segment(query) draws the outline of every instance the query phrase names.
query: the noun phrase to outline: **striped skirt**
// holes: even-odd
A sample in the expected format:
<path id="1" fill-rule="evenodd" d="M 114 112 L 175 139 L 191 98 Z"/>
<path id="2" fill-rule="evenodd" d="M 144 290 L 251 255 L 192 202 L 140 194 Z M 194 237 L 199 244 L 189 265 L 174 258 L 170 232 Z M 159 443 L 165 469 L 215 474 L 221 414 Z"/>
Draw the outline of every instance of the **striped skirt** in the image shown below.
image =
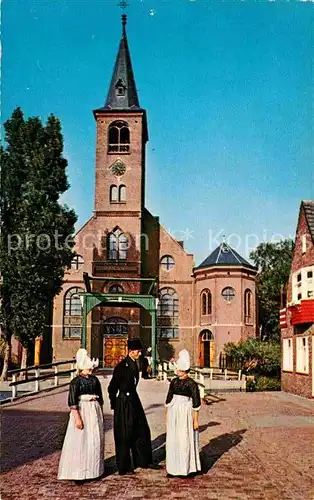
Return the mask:
<path id="1" fill-rule="evenodd" d="M 103 415 L 101 407 L 97 400 L 90 400 L 92 396 L 86 395 L 81 397 L 79 408 L 84 427 L 82 430 L 76 428 L 74 414 L 71 412 L 60 458 L 58 474 L 58 479 L 63 480 L 81 480 L 97 478 L 104 473 L 104 438 Z"/>

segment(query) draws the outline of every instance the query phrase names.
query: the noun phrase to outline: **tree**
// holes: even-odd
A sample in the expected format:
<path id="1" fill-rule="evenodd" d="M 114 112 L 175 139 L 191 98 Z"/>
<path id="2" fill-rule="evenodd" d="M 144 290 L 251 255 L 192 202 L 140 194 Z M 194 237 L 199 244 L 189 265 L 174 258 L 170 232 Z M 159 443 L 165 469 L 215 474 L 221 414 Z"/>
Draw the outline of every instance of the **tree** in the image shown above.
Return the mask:
<path id="1" fill-rule="evenodd" d="M 43 334 L 45 327 L 48 309 L 55 295 L 61 291 L 65 268 L 69 267 L 73 257 L 75 213 L 66 206 L 62 206 L 59 202 L 60 195 L 69 188 L 66 173 L 67 161 L 63 157 L 63 142 L 60 121 L 50 114 L 47 123 L 44 127 L 38 117 L 25 120 L 22 112 L 18 107 L 5 125 L 7 149 L 1 151 L 2 162 L 1 204 L 2 212 L 0 254 L 0 260 L 2 272 L 1 301 L 1 316 L 4 335 L 9 345 L 13 333 L 27 349 L 35 338 Z"/>
<path id="2" fill-rule="evenodd" d="M 249 255 L 258 269 L 257 280 L 257 292 L 259 311 L 259 318 L 261 329 L 261 339 L 280 340 L 280 329 L 279 316 L 282 288 L 287 284 L 289 277 L 294 246 L 294 242 L 290 239 L 286 239 L 276 243 L 262 243 Z"/>

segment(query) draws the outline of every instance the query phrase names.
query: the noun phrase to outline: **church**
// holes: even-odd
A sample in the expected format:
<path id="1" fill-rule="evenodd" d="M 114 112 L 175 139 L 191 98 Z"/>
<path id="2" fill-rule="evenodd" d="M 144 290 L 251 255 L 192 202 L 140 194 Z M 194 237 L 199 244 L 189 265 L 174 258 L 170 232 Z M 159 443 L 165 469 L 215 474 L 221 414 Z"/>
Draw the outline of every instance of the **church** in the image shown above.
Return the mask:
<path id="1" fill-rule="evenodd" d="M 122 14 L 122 35 L 105 105 L 93 111 L 96 124 L 96 154 L 94 208 L 92 216 L 78 231 L 75 238 L 75 255 L 70 269 L 66 270 L 62 292 L 55 298 L 53 309 L 52 346 L 54 359 L 61 360 L 72 358 L 82 343 L 92 355 L 99 358 L 102 367 L 114 367 L 126 353 L 128 338 L 139 337 L 146 348 L 152 345 L 158 360 L 170 359 L 182 348 L 188 349 L 194 365 L 202 367 L 218 366 L 224 344 L 256 336 L 257 328 L 255 283 L 257 270 L 224 241 L 199 265 L 195 266 L 193 256 L 184 249 L 184 243 L 173 238 L 145 206 L 145 150 L 148 139 L 147 111 L 140 106 L 132 66 L 126 31 L 126 15 Z M 86 284 L 94 294 L 106 294 L 114 300 L 94 306 L 83 325 L 82 293 L 86 292 Z M 153 317 L 145 307 L 138 307 L 136 300 L 125 303 L 124 297 L 143 297 L 153 297 L 156 310 Z"/>

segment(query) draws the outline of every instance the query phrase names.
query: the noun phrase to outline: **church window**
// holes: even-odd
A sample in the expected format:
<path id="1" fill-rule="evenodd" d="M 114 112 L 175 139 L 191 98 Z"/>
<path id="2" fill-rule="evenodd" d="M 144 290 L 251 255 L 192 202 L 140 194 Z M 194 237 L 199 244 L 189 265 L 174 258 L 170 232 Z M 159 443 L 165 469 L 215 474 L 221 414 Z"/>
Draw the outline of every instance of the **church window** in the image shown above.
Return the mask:
<path id="1" fill-rule="evenodd" d="M 109 289 L 109 293 L 119 293 L 123 294 L 124 292 L 124 290 L 122 286 L 120 285 L 111 285 Z"/>
<path id="2" fill-rule="evenodd" d="M 110 124 L 109 128 L 108 137 L 108 153 L 130 153 L 130 132 L 129 127 L 127 123 L 123 121 L 115 121 Z"/>
<path id="3" fill-rule="evenodd" d="M 84 260 L 82 256 L 78 255 L 75 255 L 72 260 L 71 263 L 71 269 L 76 270 L 80 269 L 84 264 Z"/>
<path id="4" fill-rule="evenodd" d="M 158 304 L 157 315 L 157 331 L 159 339 L 171 339 L 179 337 L 179 303 L 178 296 L 175 290 L 171 288 L 167 287 L 160 290 L 160 296 Z"/>
<path id="5" fill-rule="evenodd" d="M 109 253 L 109 260 L 126 260 L 127 258 L 128 243 L 128 239 L 126 235 L 117 227 L 113 232 L 109 234 L 109 249 L 108 247 Z"/>
<path id="6" fill-rule="evenodd" d="M 110 188 L 110 202 L 118 202 L 119 200 L 119 196 L 118 187 L 115 185 L 111 185 Z"/>
<path id="7" fill-rule="evenodd" d="M 120 185 L 119 188 L 119 202 L 125 202 L 126 200 L 126 186 L 124 185 Z"/>
<path id="8" fill-rule="evenodd" d="M 112 336 L 113 335 L 127 335 L 128 333 L 128 322 L 124 318 L 116 317 L 112 317 L 107 319 L 106 319 L 104 323 L 104 335 Z"/>
<path id="9" fill-rule="evenodd" d="M 212 311 L 212 298 L 210 290 L 203 290 L 201 294 L 201 307 L 202 315 L 210 315 Z"/>
<path id="10" fill-rule="evenodd" d="M 246 289 L 244 295 L 244 308 L 245 324 L 251 323 L 252 319 L 252 293 L 250 289 Z"/>
<path id="11" fill-rule="evenodd" d="M 83 288 L 75 287 L 70 289 L 65 293 L 64 300 L 63 325 L 63 338 L 81 338 L 82 332 L 82 306 L 80 298 L 80 293 L 84 292 Z"/>
<path id="12" fill-rule="evenodd" d="M 228 302 L 230 302 L 234 299 L 235 295 L 235 291 L 234 288 L 230 287 L 227 287 L 222 290 L 222 295 L 224 299 Z"/>
<path id="13" fill-rule="evenodd" d="M 123 79 L 120 78 L 117 83 L 116 86 L 117 97 L 118 96 L 124 96 L 125 94 L 126 86 L 123 80 Z"/>
<path id="14" fill-rule="evenodd" d="M 175 262 L 173 258 L 169 255 L 166 255 L 162 257 L 160 263 L 163 269 L 167 271 L 170 271 L 175 266 Z"/>

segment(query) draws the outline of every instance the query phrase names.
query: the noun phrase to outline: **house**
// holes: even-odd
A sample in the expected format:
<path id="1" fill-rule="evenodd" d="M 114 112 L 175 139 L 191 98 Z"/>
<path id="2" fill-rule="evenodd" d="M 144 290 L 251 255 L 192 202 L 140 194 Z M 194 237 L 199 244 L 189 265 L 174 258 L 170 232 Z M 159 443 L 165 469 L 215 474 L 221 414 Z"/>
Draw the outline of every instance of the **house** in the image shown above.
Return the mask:
<path id="1" fill-rule="evenodd" d="M 296 234 L 295 246 L 287 289 L 285 303 L 280 312 L 280 317 L 282 352 L 281 379 L 283 390 L 309 398 L 314 397 L 314 351 L 313 347 L 314 331 L 314 215 L 314 200 L 301 202 Z"/>

